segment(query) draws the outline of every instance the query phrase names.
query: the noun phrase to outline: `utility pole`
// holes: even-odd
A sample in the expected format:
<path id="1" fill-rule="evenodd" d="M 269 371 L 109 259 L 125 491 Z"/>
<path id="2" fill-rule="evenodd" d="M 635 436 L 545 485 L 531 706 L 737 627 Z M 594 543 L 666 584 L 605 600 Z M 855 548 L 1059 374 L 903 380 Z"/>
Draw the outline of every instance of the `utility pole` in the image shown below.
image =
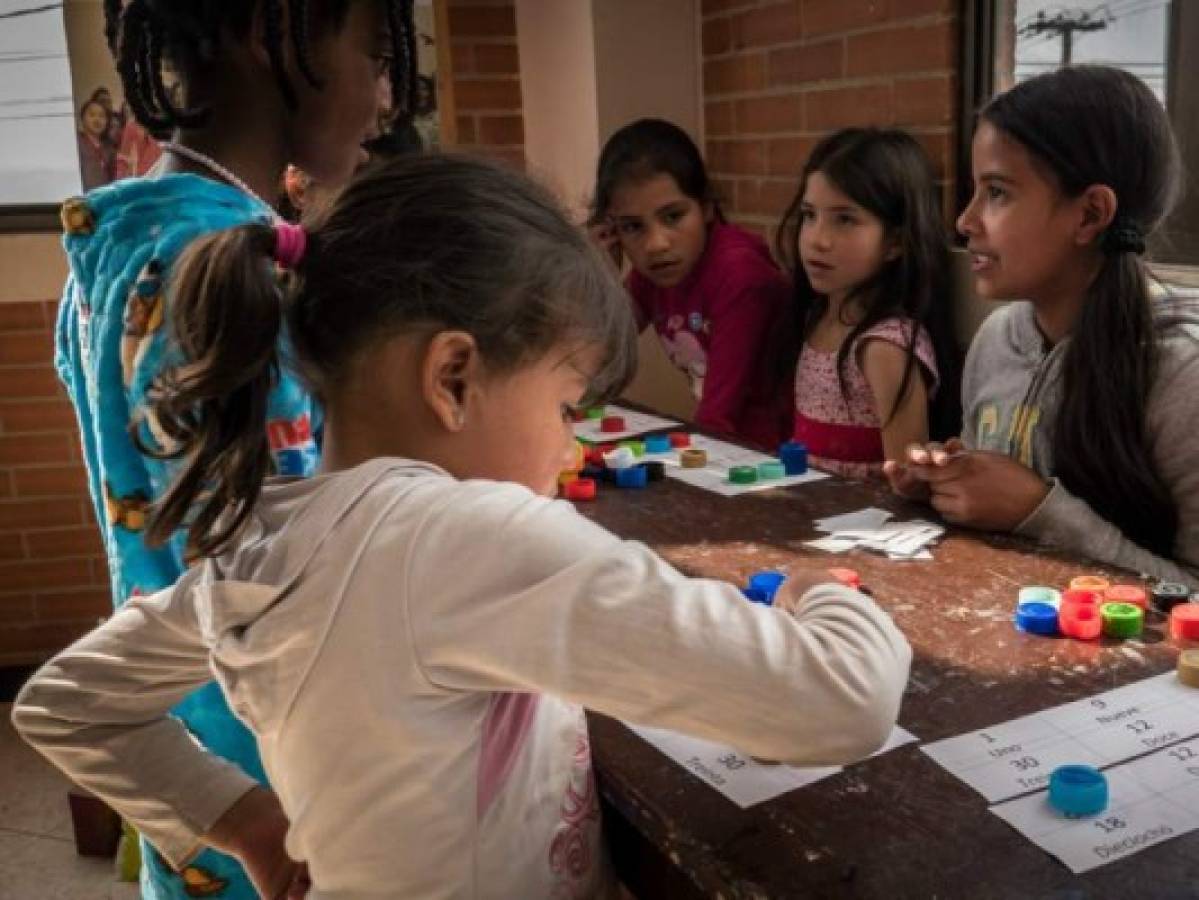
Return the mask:
<path id="1" fill-rule="evenodd" d="M 1093 16 L 1091 12 L 1086 10 L 1076 10 L 1067 12 L 1061 12 L 1050 18 L 1042 11 L 1038 13 L 1036 18 L 1019 29 L 1020 36 L 1033 36 L 1049 33 L 1059 35 L 1062 40 L 1061 65 L 1071 64 L 1074 36 L 1075 32 L 1087 32 L 1105 29 L 1109 25 L 1110 16 L 1105 10 L 1102 16 Z"/>

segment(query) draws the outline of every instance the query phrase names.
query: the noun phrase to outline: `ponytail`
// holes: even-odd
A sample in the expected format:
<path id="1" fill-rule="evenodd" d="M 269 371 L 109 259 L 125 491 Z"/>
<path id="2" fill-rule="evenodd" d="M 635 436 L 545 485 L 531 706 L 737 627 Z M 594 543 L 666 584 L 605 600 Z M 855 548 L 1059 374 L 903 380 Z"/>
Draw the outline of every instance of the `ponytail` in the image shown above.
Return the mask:
<path id="1" fill-rule="evenodd" d="M 158 459 L 182 460 L 182 468 L 168 489 L 155 504 L 145 538 L 152 545 L 164 544 L 181 526 L 188 529 L 188 554 L 213 555 L 235 535 L 255 504 L 271 463 L 266 427 L 268 397 L 279 376 L 277 345 L 282 326 L 284 295 L 272 260 L 277 234 L 269 224 L 254 222 L 198 239 L 181 257 L 173 275 L 170 306 L 172 335 L 184 362 L 158 375 L 147 392 L 147 409 L 129 426 L 133 440 L 144 453 Z"/>

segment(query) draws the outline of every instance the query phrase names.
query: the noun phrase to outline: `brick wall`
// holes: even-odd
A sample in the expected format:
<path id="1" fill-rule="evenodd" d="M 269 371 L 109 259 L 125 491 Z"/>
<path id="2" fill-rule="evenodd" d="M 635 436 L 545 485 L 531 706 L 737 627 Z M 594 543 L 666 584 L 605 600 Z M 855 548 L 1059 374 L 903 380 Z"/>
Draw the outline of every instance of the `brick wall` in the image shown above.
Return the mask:
<path id="1" fill-rule="evenodd" d="M 454 103 L 456 112 L 457 144 L 459 148 L 509 162 L 520 167 L 524 166 L 524 130 L 517 44 L 515 9 L 512 0 L 450 0 L 448 16 L 452 62 Z"/>
<path id="2" fill-rule="evenodd" d="M 839 127 L 865 125 L 901 126 L 912 132 L 927 150 L 944 189 L 948 216 L 952 194 L 957 89 L 958 21 L 954 0 L 702 0 L 702 40 L 706 151 L 710 170 L 719 185 L 730 218 L 768 233 L 794 195 L 799 170 L 817 139 Z"/>
<path id="3" fill-rule="evenodd" d="M 110 610 L 107 569 L 85 482 L 74 415 L 52 367 L 52 332 L 57 301 L 38 302 L 0 302 L 0 666 L 38 662 L 87 630 Z"/>

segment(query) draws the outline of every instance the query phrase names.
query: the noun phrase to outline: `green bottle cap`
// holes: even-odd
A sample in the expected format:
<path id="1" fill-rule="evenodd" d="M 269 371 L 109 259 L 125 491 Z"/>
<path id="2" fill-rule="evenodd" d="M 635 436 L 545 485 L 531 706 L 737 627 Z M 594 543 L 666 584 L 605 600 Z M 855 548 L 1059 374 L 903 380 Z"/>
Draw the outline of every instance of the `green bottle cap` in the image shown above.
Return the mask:
<path id="1" fill-rule="evenodd" d="M 734 484 L 754 484 L 758 479 L 758 471 L 756 467 L 752 466 L 735 466 L 729 469 L 729 481 Z"/>
<path id="2" fill-rule="evenodd" d="M 605 407 L 592 407 L 585 410 L 585 415 L 587 419 L 602 419 L 605 415 Z"/>
<path id="3" fill-rule="evenodd" d="M 1105 636 L 1120 638 L 1134 637 L 1140 634 L 1143 628 L 1143 611 L 1135 605 L 1126 603 L 1106 603 L 1101 606 L 1101 614 L 1103 621 L 1103 632 Z"/>
<path id="4" fill-rule="evenodd" d="M 786 474 L 784 465 L 780 462 L 769 461 L 760 463 L 757 468 L 757 472 L 760 479 L 764 481 L 769 480 L 775 480 L 783 478 Z"/>

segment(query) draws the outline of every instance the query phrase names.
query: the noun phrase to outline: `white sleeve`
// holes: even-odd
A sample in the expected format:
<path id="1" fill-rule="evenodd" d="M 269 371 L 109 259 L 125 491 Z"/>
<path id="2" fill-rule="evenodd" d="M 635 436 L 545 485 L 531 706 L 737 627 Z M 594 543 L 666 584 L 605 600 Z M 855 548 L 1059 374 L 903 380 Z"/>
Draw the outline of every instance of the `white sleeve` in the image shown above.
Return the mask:
<path id="1" fill-rule="evenodd" d="M 72 645 L 41 668 L 20 692 L 12 711 L 13 723 L 21 736 L 73 780 L 99 796 L 137 827 L 174 866 L 180 867 L 202 848 L 200 838 L 255 782 L 235 766 L 205 751 L 168 711 L 212 677 L 188 587 L 198 575 L 193 570 L 174 587 L 150 596 L 132 599 L 101 626 Z"/>
<path id="2" fill-rule="evenodd" d="M 747 602 L 735 587 L 718 581 L 685 577 L 641 544 L 622 541 L 582 517 L 569 504 L 545 500 L 513 487 L 475 485 L 430 508 L 412 552 L 404 591 L 414 652 L 428 680 L 445 689 L 546 692 L 614 717 L 728 742 L 753 755 L 799 764 L 835 764 L 861 758 L 879 747 L 895 723 L 910 664 L 911 648 L 888 616 L 863 594 L 832 584 L 811 589 L 797 615 Z"/>

